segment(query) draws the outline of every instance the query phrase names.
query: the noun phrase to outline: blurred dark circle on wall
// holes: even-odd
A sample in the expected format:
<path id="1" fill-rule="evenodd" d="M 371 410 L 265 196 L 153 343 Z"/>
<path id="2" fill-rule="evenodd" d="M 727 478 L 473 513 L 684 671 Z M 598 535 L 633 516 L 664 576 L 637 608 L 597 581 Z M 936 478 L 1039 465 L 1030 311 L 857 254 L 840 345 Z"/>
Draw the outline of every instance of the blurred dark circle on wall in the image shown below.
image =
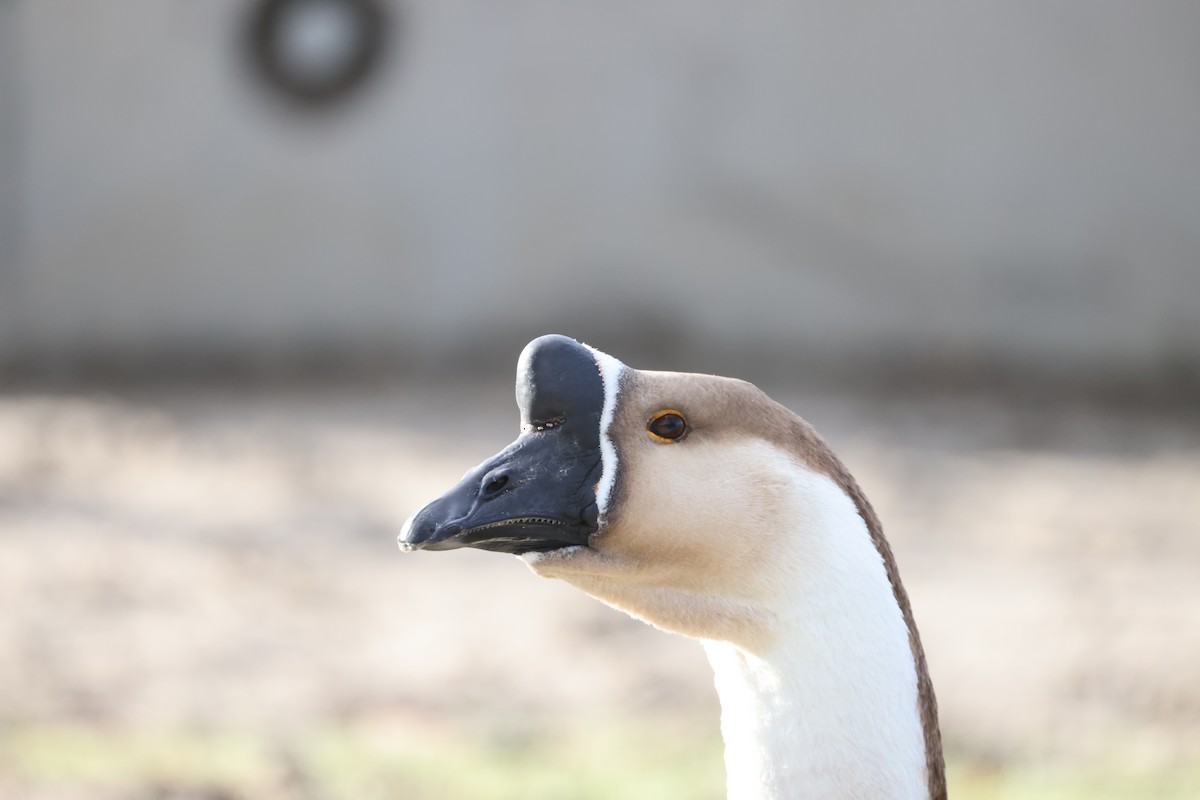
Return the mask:
<path id="1" fill-rule="evenodd" d="M 354 94 L 370 81 L 391 38 L 392 12 L 377 0 L 258 0 L 250 10 L 246 38 L 251 64 L 268 87 L 297 105 L 313 108 L 323 108 L 335 105 Z"/>

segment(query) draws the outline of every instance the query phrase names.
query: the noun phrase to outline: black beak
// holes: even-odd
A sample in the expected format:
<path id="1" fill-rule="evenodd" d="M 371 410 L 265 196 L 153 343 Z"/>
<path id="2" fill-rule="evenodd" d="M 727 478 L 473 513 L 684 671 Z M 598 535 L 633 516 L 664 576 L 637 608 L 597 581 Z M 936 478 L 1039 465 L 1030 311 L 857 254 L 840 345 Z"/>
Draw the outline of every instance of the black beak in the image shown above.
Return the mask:
<path id="1" fill-rule="evenodd" d="M 468 472 L 457 485 L 413 516 L 397 539 L 402 550 L 444 550 L 468 547 L 519 554 L 587 544 L 590 534 L 597 530 L 597 509 L 593 487 L 599 479 L 601 464 L 599 453 L 579 452 L 558 430 L 526 433 L 501 452 Z"/>
<path id="2" fill-rule="evenodd" d="M 520 554 L 586 544 L 599 525 L 595 489 L 603 471 L 600 440 L 600 421 L 604 390 L 593 354 L 577 342 L 562 336 L 545 336 L 533 341 L 524 351 L 518 366 L 517 398 L 521 413 L 523 433 L 503 451 L 468 472 L 457 485 L 409 519 L 397 540 L 402 550 L 442 550 L 469 547 Z"/>

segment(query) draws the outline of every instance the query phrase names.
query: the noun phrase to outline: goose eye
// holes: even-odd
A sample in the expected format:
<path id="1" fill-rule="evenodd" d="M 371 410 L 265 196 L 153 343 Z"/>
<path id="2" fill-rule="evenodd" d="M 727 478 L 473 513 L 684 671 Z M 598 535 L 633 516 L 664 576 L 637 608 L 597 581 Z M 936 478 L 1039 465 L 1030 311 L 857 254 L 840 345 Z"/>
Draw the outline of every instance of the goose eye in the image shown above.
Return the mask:
<path id="1" fill-rule="evenodd" d="M 654 415 L 648 423 L 647 429 L 650 436 L 657 441 L 669 443 L 680 440 L 688 430 L 687 422 L 679 412 L 671 410 L 664 410 Z"/>

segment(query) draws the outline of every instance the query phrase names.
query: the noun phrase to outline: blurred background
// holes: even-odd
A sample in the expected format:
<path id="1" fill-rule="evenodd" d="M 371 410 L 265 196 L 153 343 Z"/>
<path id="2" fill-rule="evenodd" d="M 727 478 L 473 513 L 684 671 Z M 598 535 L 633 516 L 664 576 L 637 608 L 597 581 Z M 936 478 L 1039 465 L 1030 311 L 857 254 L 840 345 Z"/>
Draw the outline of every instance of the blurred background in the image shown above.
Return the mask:
<path id="1" fill-rule="evenodd" d="M 634 366 L 724 373 L 754 381 L 823 430 L 878 507 L 915 606 L 940 701 L 955 798 L 1200 797 L 1200 7 L 1188 2 L 770 3 L 435 2 L 422 0 L 127 0 L 114 4 L 0 0 L 0 798 L 717 798 L 724 795 L 716 699 L 699 645 L 649 629 L 496 553 L 398 554 L 393 541 L 405 517 L 517 433 L 510 375 L 522 345 L 547 331 L 579 337 Z"/>

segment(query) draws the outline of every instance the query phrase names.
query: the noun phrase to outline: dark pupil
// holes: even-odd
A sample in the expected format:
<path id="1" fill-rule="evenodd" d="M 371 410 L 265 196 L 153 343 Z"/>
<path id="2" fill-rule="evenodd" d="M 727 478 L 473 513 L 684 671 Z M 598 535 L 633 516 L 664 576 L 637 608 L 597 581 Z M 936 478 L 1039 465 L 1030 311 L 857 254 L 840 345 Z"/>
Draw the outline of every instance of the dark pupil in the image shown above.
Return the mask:
<path id="1" fill-rule="evenodd" d="M 652 421 L 650 429 L 655 435 L 665 439 L 675 439 L 682 435 L 686 426 L 684 419 L 680 416 L 676 414 L 665 414 Z"/>

